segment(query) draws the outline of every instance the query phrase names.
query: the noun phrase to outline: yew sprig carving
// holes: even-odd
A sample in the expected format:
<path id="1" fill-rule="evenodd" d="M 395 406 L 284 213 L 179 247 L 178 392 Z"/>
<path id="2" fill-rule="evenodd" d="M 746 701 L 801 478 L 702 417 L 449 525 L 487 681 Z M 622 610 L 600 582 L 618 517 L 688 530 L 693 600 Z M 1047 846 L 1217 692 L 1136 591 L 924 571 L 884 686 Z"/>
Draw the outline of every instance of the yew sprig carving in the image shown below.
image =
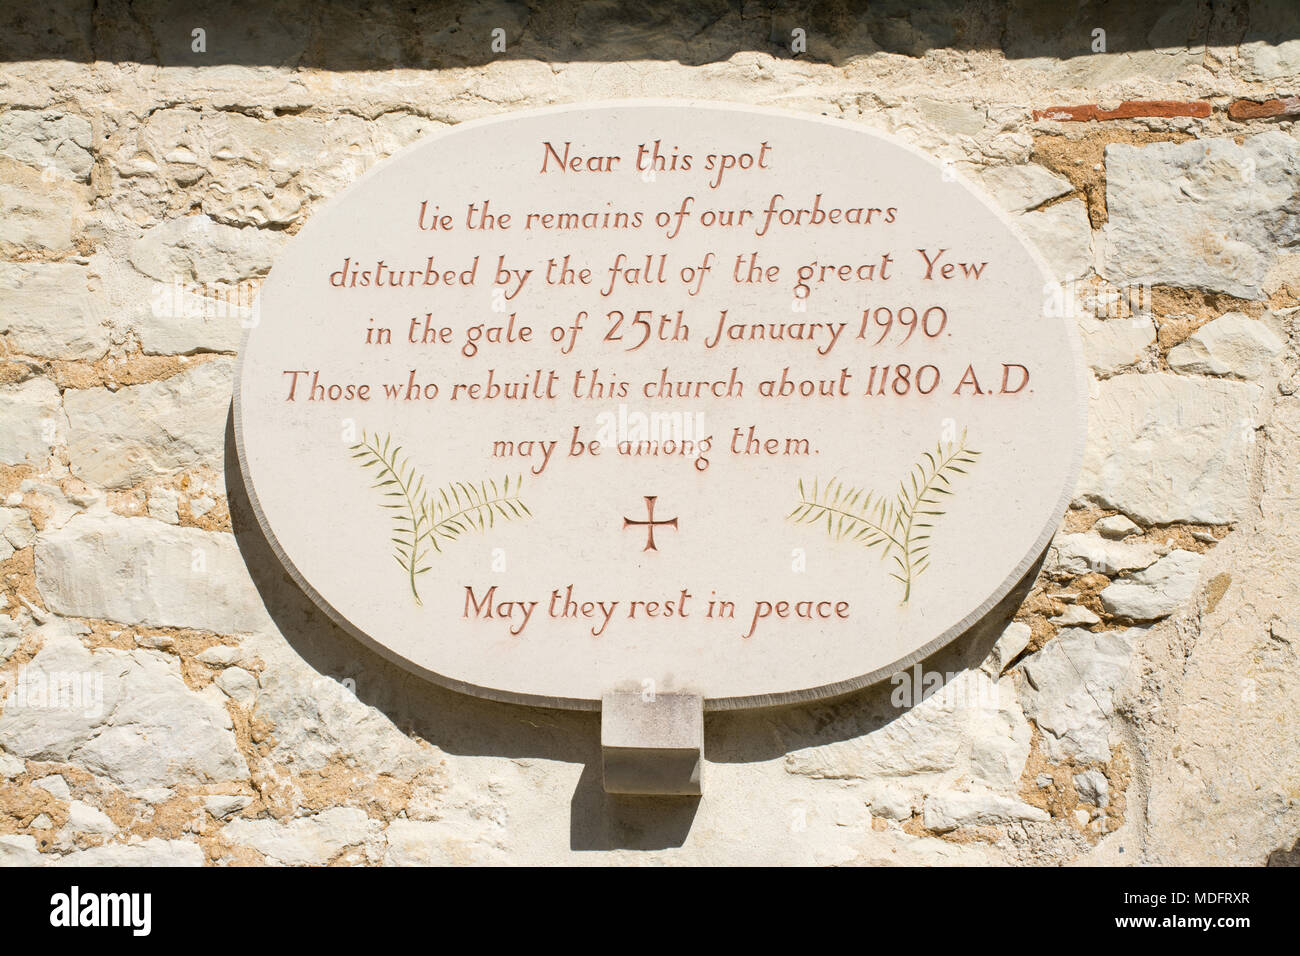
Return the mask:
<path id="1" fill-rule="evenodd" d="M 884 495 L 862 487 L 854 487 L 835 477 L 824 483 L 814 481 L 809 489 L 801 479 L 798 484 L 799 502 L 787 518 L 802 524 L 824 523 L 826 533 L 836 540 L 852 540 L 870 549 L 881 548 L 881 559 L 892 558 L 895 568 L 890 575 L 903 586 L 902 603 L 910 601 L 913 582 L 930 564 L 931 533 L 937 520 L 945 514 L 944 500 L 953 494 L 952 482 L 977 462 L 980 453 L 968 447 L 965 430 L 957 442 L 939 442 L 933 451 L 927 451 L 900 481 L 896 494 Z"/>

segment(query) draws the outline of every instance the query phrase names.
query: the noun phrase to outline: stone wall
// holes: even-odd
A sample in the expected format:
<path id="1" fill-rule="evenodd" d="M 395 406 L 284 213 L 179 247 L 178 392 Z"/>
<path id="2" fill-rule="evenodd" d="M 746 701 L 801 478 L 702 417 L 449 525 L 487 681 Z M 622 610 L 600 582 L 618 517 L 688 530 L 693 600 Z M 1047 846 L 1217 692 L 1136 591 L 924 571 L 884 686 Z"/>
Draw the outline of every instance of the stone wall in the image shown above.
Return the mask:
<path id="1" fill-rule="evenodd" d="M 1300 826 L 1300 601 L 1293 581 L 1300 552 L 1300 258 L 1299 19 L 1283 1 L 1190 2 L 1140 13 L 1024 2 L 779 6 L 754 2 L 489 4 L 435 7 L 291 3 L 250 11 L 216 4 L 196 18 L 181 3 L 49 2 L 0 14 L 0 813 L 0 862 L 338 863 L 671 862 L 716 863 L 1294 863 Z M 342 634 L 287 582 L 255 528 L 233 455 L 228 415 L 239 315 L 226 305 L 255 291 L 282 247 L 319 205 L 385 156 L 450 123 L 545 104 L 646 95 L 775 105 L 884 130 L 950 162 L 1009 209 L 1059 273 L 1095 378 L 1087 458 L 1075 501 L 1041 566 L 993 620 L 923 665 L 947 684 L 923 700 L 910 678 L 820 705 L 709 718 L 706 796 L 699 803 L 607 799 L 600 786 L 597 716 L 504 706 L 463 697 L 409 677 Z"/>

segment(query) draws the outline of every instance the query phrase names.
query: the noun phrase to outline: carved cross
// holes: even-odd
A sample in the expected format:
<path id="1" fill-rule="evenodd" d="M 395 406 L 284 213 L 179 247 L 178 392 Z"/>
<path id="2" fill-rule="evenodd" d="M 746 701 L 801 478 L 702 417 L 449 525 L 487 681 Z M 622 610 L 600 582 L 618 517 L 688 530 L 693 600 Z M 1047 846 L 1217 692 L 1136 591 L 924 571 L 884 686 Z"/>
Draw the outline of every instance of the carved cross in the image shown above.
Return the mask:
<path id="1" fill-rule="evenodd" d="M 645 526 L 647 530 L 647 541 L 642 551 L 657 550 L 654 534 L 656 526 L 667 526 L 677 530 L 678 526 L 678 519 L 654 520 L 654 510 L 657 496 L 644 496 L 647 508 L 647 520 L 634 520 L 624 516 L 623 530 L 631 526 Z"/>

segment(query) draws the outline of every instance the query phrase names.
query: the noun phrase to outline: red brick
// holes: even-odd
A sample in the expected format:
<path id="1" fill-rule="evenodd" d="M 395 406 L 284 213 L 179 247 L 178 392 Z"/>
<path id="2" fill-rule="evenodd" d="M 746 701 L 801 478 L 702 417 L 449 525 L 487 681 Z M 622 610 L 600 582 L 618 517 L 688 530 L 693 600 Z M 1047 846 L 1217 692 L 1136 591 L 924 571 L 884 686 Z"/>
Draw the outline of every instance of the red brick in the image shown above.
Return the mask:
<path id="1" fill-rule="evenodd" d="M 1240 99 L 1233 102 L 1227 109 L 1230 119 L 1241 121 L 1262 118 L 1300 116 L 1300 97 L 1293 97 L 1273 98 L 1262 102 Z"/>
<path id="2" fill-rule="evenodd" d="M 1113 110 L 1104 110 L 1094 104 L 1074 106 L 1060 106 L 1034 111 L 1034 119 L 1046 119 L 1062 121 L 1097 121 L 1151 117 L 1176 117 L 1183 116 L 1205 118 L 1211 114 L 1211 107 L 1208 101 L 1185 101 L 1156 100 L 1152 101 L 1126 101 Z"/>

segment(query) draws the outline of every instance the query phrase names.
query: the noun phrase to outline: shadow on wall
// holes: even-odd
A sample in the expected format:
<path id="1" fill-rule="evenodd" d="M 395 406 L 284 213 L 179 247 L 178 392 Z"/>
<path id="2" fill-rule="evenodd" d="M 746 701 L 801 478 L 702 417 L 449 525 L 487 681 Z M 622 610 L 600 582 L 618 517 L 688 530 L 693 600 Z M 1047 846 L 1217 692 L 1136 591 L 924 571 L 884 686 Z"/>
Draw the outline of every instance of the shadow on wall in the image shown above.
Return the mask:
<path id="1" fill-rule="evenodd" d="M 255 4 L 226 0 L 196 5 L 183 0 L 47 0 L 35 16 L 28 4 L 9 4 L 0 17 L 0 61 L 62 59 L 85 62 L 95 60 L 177 66 L 233 64 L 338 70 L 432 69 L 478 65 L 499 60 L 580 61 L 671 60 L 692 66 L 723 61 L 744 50 L 839 64 L 854 56 L 882 52 L 917 57 L 932 49 L 976 50 L 999 49 L 1009 58 L 1086 56 L 1096 51 L 1097 30 L 1103 30 L 1106 53 L 1232 45 L 1259 40 L 1273 43 L 1300 36 L 1300 6 L 1285 0 L 1185 0 L 1176 4 L 1139 4 L 1126 0 L 929 0 L 796 0 L 792 4 L 765 0 L 485 0 L 398 3 L 357 0 L 284 0 Z"/>
<path id="2" fill-rule="evenodd" d="M 349 635 L 297 587 L 274 554 L 253 513 L 235 447 L 232 408 L 226 423 L 224 470 L 233 529 L 244 562 L 272 620 L 293 650 L 320 675 L 333 678 L 354 677 L 358 699 L 384 713 L 398 728 L 452 754 L 550 760 L 585 766 L 571 799 L 570 844 L 572 850 L 661 849 L 684 844 L 698 807 L 698 798 L 675 799 L 614 797 L 603 792 L 598 714 L 529 707 L 480 699 L 442 688 L 404 670 Z M 859 737 L 884 727 L 909 711 L 890 702 L 894 688 L 887 682 L 827 702 L 748 712 L 719 713 L 706 716 L 706 759 L 712 763 L 760 762 L 780 759 L 790 752 Z M 923 671 L 950 674 L 979 666 L 1037 577 L 1042 558 L 982 623 L 921 664 Z"/>

